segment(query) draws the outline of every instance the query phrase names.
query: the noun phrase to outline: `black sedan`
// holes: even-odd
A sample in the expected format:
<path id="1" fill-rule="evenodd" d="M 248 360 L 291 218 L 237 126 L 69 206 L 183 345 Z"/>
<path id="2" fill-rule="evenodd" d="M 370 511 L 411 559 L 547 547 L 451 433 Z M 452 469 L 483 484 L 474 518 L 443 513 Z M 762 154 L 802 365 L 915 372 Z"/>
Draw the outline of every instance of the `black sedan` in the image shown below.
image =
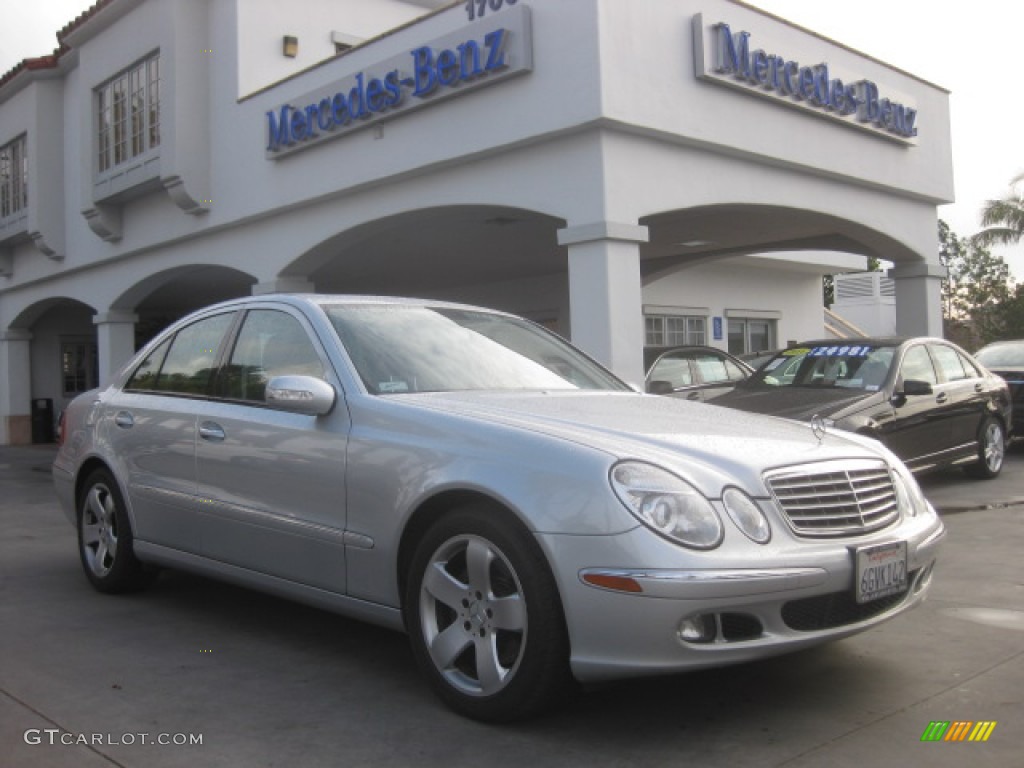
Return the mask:
<path id="1" fill-rule="evenodd" d="M 1013 437 L 1024 437 L 1024 340 L 997 341 L 975 352 L 975 359 L 989 370 L 1005 379 L 1009 386 L 1014 406 L 1013 417 Z"/>
<path id="2" fill-rule="evenodd" d="M 916 472 L 952 465 L 963 465 L 969 476 L 993 478 L 1001 471 L 1013 411 L 1007 382 L 991 373 L 956 345 L 938 338 L 859 338 L 855 339 L 811 341 L 783 350 L 731 392 L 715 400 L 715 405 L 809 421 L 820 427 L 842 429 L 878 438 Z"/>
<path id="3" fill-rule="evenodd" d="M 673 396 L 690 400 L 705 401 L 716 398 L 732 390 L 735 385 L 749 377 L 753 370 L 749 365 L 721 350 L 711 347 L 694 345 L 677 347 L 649 347 L 644 350 L 646 377 L 645 388 L 648 393 Z"/>

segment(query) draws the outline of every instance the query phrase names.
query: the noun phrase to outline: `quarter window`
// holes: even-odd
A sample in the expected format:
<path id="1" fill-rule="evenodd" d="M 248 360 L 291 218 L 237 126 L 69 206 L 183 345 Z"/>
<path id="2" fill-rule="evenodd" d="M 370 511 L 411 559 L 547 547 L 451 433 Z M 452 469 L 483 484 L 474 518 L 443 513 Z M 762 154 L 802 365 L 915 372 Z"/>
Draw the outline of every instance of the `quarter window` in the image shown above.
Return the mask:
<path id="1" fill-rule="evenodd" d="M 28 163 L 26 149 L 26 137 L 23 135 L 0 148 L 0 218 L 11 216 L 27 208 L 28 202 Z"/>
<path id="2" fill-rule="evenodd" d="M 100 174 L 160 146 L 160 99 L 161 83 L 159 54 L 155 54 L 96 89 L 97 123 L 97 166 Z"/>

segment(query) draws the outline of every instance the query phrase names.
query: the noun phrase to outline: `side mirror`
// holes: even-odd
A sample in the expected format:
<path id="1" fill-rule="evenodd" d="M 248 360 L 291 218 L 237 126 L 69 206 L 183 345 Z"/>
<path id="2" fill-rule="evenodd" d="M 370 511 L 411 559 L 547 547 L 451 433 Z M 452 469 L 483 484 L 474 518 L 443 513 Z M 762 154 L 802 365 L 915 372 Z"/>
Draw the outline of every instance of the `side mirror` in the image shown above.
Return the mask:
<path id="1" fill-rule="evenodd" d="M 658 395 L 668 395 L 674 393 L 674 388 L 670 382 L 662 380 L 653 380 L 648 383 L 647 389 L 648 393 Z"/>
<path id="2" fill-rule="evenodd" d="M 931 384 L 925 381 L 909 379 L 904 381 L 901 394 L 905 396 L 920 396 L 933 394 L 933 389 Z"/>
<path id="3" fill-rule="evenodd" d="M 269 407 L 284 411 L 314 416 L 327 415 L 332 409 L 336 400 L 336 392 L 333 386 L 319 378 L 299 375 L 274 376 L 267 384 L 265 392 L 265 401 Z"/>

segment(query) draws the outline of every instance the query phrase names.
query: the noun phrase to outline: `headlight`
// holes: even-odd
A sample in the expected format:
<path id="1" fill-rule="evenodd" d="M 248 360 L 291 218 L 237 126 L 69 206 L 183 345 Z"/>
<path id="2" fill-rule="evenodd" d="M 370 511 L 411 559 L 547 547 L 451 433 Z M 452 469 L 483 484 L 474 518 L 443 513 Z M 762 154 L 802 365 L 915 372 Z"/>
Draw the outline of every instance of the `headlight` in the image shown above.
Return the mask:
<path id="1" fill-rule="evenodd" d="M 731 486 L 722 494 L 722 501 L 730 517 L 745 535 L 756 543 L 763 544 L 767 543 L 771 537 L 771 531 L 769 523 L 757 503 L 745 493 L 737 488 Z"/>
<path id="2" fill-rule="evenodd" d="M 610 473 L 610 481 L 615 494 L 638 520 L 653 530 L 675 542 L 697 549 L 710 549 L 718 546 L 723 536 L 722 523 L 708 500 L 694 488 L 680 478 L 657 466 L 633 461 L 617 464 Z"/>
<path id="3" fill-rule="evenodd" d="M 894 469 L 892 473 L 897 502 L 904 515 L 914 517 L 931 511 L 930 503 L 926 500 L 917 482 L 912 475 L 903 473 Z"/>

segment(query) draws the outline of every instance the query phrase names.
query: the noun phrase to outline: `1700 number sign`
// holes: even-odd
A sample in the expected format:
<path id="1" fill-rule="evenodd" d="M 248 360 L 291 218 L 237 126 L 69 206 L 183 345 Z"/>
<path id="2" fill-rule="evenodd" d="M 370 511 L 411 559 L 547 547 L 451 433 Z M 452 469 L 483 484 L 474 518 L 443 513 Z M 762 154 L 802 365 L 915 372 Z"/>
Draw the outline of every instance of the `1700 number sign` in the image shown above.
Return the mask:
<path id="1" fill-rule="evenodd" d="M 505 5 L 511 6 L 516 4 L 519 0 L 467 0 L 465 7 L 468 17 L 470 21 L 484 17 L 488 9 L 492 11 L 499 11 Z"/>

